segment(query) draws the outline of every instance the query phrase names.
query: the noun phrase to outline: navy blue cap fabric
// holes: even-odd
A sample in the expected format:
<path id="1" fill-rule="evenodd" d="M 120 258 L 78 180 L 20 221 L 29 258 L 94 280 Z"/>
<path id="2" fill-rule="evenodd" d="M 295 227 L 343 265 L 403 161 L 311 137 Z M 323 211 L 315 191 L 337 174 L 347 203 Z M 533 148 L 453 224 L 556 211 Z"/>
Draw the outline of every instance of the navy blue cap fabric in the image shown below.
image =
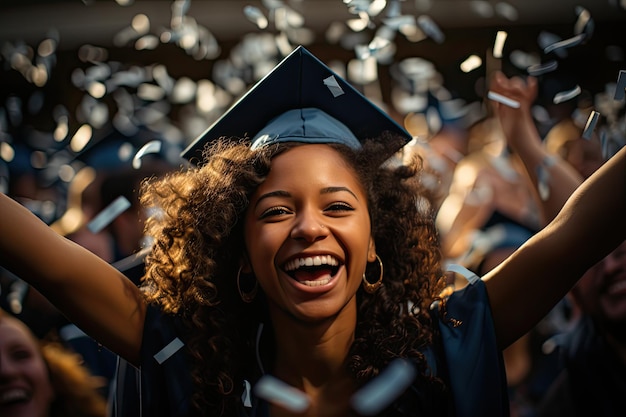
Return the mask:
<path id="1" fill-rule="evenodd" d="M 280 115 L 259 131 L 252 141 L 251 148 L 254 149 L 276 143 L 293 141 L 307 143 L 339 143 L 344 144 L 354 149 L 360 148 L 361 144 L 354 134 L 341 122 L 316 107 L 290 110 Z"/>
<path id="2" fill-rule="evenodd" d="M 248 137 L 258 139 L 264 139 L 264 143 L 273 136 L 291 137 L 292 141 L 309 142 L 311 137 L 326 131 L 317 142 L 329 143 L 328 137 L 333 135 L 334 128 L 339 135 L 344 130 L 340 125 L 344 125 L 359 142 L 369 138 L 378 138 L 384 131 L 399 135 L 408 141 L 412 139 L 411 135 L 378 107 L 304 48 L 300 46 L 285 58 L 268 74 L 254 86 L 219 119 L 183 151 L 182 156 L 188 159 L 201 157 L 205 144 L 223 137 L 236 139 Z M 290 110 L 307 108 L 318 109 L 322 112 L 307 110 L 296 115 L 292 113 L 281 118 L 277 118 Z M 294 133 L 299 127 L 289 128 L 288 123 L 299 118 L 300 127 L 309 126 L 295 135 Z M 332 126 L 322 127 L 329 119 Z M 273 132 L 264 128 L 266 127 L 273 127 Z"/>

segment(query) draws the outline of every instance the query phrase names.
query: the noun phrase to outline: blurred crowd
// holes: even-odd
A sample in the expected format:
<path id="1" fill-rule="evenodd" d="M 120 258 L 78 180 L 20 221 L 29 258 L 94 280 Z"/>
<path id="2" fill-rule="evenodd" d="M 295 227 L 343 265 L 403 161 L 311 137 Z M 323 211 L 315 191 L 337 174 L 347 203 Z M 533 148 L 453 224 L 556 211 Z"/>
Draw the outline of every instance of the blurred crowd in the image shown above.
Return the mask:
<path id="1" fill-rule="evenodd" d="M 444 257 L 448 263 L 462 265 L 480 276 L 493 268 L 552 219 L 540 208 L 550 193 L 558 194 L 557 184 L 549 178 L 552 161 L 546 161 L 536 174 L 538 180 L 533 183 L 523 162 L 507 143 L 498 120 L 487 106 L 475 121 L 464 118 L 445 121 L 437 131 L 418 136 L 404 149 L 403 158 L 422 157 L 424 164 L 423 179 L 437 195 L 436 218 Z M 626 390 L 626 242 L 583 276 L 577 286 L 534 329 L 503 352 L 510 392 L 511 415 L 515 417 L 592 415 L 615 416 L 623 413 Z M 4 359 L 14 338 L 20 339 L 27 352 L 51 370 L 47 384 L 33 385 L 28 395 L 42 402 L 41 408 L 50 412 L 31 416 L 104 416 L 112 413 L 110 405 L 116 388 L 114 376 L 118 366 L 117 358 L 60 315 L 53 306 L 34 289 L 6 271 L 0 273 L 0 339 L 0 411 L 9 404 L 23 400 L 27 394 L 6 389 L 21 371 Z M 90 250 L 125 273 L 138 285 L 143 272 L 142 257 L 151 245 L 143 237 L 144 210 L 138 205 L 138 192 L 142 179 L 163 174 L 179 167 L 157 154 L 145 156 L 140 167 L 113 165 L 96 169 L 88 166 L 76 174 L 67 190 L 62 192 L 46 183 L 33 170 L 15 171 L 9 175 L 8 194 L 29 208 L 61 234 Z M 534 128 L 542 144 L 554 158 L 566 161 L 581 183 L 625 143 L 624 136 L 603 134 L 611 121 L 604 116 L 592 132 L 585 132 L 585 125 L 593 110 L 593 105 L 582 97 L 548 107 L 548 119 L 534 121 Z M 129 203 L 126 209 L 108 218 L 104 227 L 94 230 L 89 223 L 120 197 Z M 85 392 L 82 398 L 60 395 L 68 384 L 57 374 L 77 373 Z M 55 365 L 52 350 L 69 358 L 62 367 Z M 458 289 L 461 284 L 451 275 L 450 287 Z M 48 209 L 49 205 L 64 208 L 61 213 Z M 56 405 L 61 399 L 74 405 Z M 539 98 L 530 96 L 529 107 Z"/>

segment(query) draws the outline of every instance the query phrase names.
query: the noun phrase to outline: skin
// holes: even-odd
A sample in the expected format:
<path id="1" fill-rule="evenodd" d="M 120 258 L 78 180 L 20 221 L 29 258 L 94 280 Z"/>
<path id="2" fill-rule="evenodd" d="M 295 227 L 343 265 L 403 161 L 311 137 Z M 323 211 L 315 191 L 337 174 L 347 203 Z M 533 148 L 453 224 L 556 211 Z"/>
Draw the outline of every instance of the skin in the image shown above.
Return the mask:
<path id="1" fill-rule="evenodd" d="M 341 368 L 353 336 L 355 318 L 353 297 L 367 261 L 374 260 L 368 221 L 359 221 L 344 229 L 339 220 L 350 222 L 352 214 L 337 218 L 320 214 L 323 198 L 319 192 L 325 181 L 332 186 L 348 186 L 352 184 L 347 173 L 336 171 L 344 164 L 324 145 L 304 145 L 301 152 L 289 153 L 299 161 L 281 169 L 278 156 L 270 174 L 277 185 L 270 190 L 281 189 L 292 193 L 295 214 L 285 214 L 287 223 L 295 223 L 288 234 L 282 223 L 256 223 L 246 217 L 247 272 L 254 272 L 270 296 L 274 328 L 286 328 L 277 334 L 280 360 L 274 364 L 275 375 L 310 394 L 315 402 L 310 414 L 325 415 L 342 414 L 353 386 Z M 626 235 L 626 175 L 626 147 L 590 177 L 576 192 L 552 223 L 484 277 L 493 314 L 496 336 L 500 347 L 504 348 L 524 334 L 561 299 L 585 271 L 621 243 Z M 67 317 L 105 346 L 133 363 L 138 364 L 146 307 L 138 289 L 117 270 L 94 254 L 58 235 L 20 205 L 4 195 L 0 195 L 0 264 L 32 284 L 65 313 Z M 327 293 L 321 288 L 318 302 L 298 302 L 312 295 L 294 284 L 289 288 L 288 276 L 280 269 L 289 257 L 319 249 L 324 251 L 333 250 L 345 266 L 338 279 L 332 280 Z M 529 164 L 532 173 L 545 154 L 537 143 L 528 140 L 519 109 L 496 106 L 505 131 L 520 148 L 517 152 Z M 494 83 L 492 90 L 519 100 L 525 89 L 503 77 Z M 573 187 L 565 190 L 555 187 L 547 203 L 556 202 L 559 193 L 570 193 Z M 559 175 L 559 164 L 551 170 L 553 179 Z M 323 225 L 329 232 L 311 232 Z M 266 253 L 266 257 L 256 254 L 253 249 Z M 343 191 L 340 198 L 347 198 L 350 194 Z M 325 410 L 321 407 L 336 407 L 340 409 Z M 362 193 L 351 189 L 357 197 Z M 252 233 L 257 227 L 261 234 Z M 532 144 L 525 149 L 524 142 Z"/>
<path id="2" fill-rule="evenodd" d="M 611 323 L 622 328 L 626 323 L 626 241 L 588 271 L 585 275 L 577 284 L 573 292 L 583 311 L 605 323 Z"/>
<path id="3" fill-rule="evenodd" d="M 557 161 L 550 169 L 552 185 L 549 198 L 541 202 L 547 218 L 555 217 L 546 227 L 535 235 L 507 259 L 483 277 L 487 287 L 499 346 L 504 348 L 527 332 L 535 324 L 556 304 L 588 269 L 621 243 L 626 235 L 626 219 L 623 214 L 626 210 L 625 194 L 626 148 L 622 148 L 617 155 L 602 166 L 585 182 L 576 188 L 580 175 L 567 163 Z M 523 105 L 516 109 L 494 102 L 494 108 L 509 144 L 522 159 L 531 180 L 536 188 L 538 180 L 536 168 L 548 154 L 542 145 L 532 121 L 530 106 Z M 530 103 L 536 94 L 537 84 L 532 76 L 525 81 L 518 77 L 508 78 L 501 73 L 496 73 L 492 81 L 491 90 L 522 103 Z"/>
<path id="4" fill-rule="evenodd" d="M 582 181 L 580 174 L 569 164 L 558 160 L 549 167 L 550 183 L 550 192 L 547 199 L 542 199 L 535 190 L 538 190 L 538 168 L 547 157 L 552 157 L 543 144 L 535 125 L 532 114 L 532 107 L 537 96 L 538 84 L 534 77 L 529 77 L 525 80 L 518 77 L 508 78 L 500 72 L 496 72 L 490 84 L 491 90 L 521 103 L 519 108 L 514 108 L 492 101 L 496 124 L 492 129 L 500 129 L 507 144 L 514 152 L 510 159 L 513 167 L 520 175 L 520 179 L 513 183 L 503 179 L 484 155 L 489 155 L 487 151 L 476 153 L 459 163 L 449 195 L 443 203 L 437 219 L 437 225 L 442 235 L 442 245 L 445 255 L 450 258 L 457 258 L 466 250 L 474 230 L 481 227 L 496 208 L 511 218 L 532 228 L 546 225 L 557 215 L 565 202 Z M 485 189 L 489 191 L 478 205 L 474 197 L 469 198 L 471 189 Z M 537 220 L 531 219 L 528 207 L 538 208 Z"/>
<path id="5" fill-rule="evenodd" d="M 581 307 L 596 320 L 603 329 L 605 338 L 623 364 L 626 364 L 626 338 L 625 334 L 626 324 L 626 241 L 608 255 L 588 272 L 579 282 L 575 288 L 576 299 L 581 303 Z"/>
<path id="6" fill-rule="evenodd" d="M 28 328 L 18 320 L 5 316 L 0 319 L 0 415 L 15 417 L 45 417 L 49 415 L 49 408 L 55 396 L 46 365 L 42 356 L 36 340 Z"/>
<path id="7" fill-rule="evenodd" d="M 252 270 L 264 291 L 268 295 L 270 312 L 277 339 L 277 350 L 273 374 L 310 395 L 314 405 L 307 411 L 311 415 L 345 415 L 348 405 L 346 400 L 354 389 L 343 365 L 353 340 L 356 323 L 356 296 L 367 262 L 375 262 L 375 248 L 370 232 L 370 220 L 367 208 L 367 199 L 354 173 L 335 151 L 324 145 L 311 145 L 294 148 L 275 158 L 268 178 L 253 195 L 245 221 L 246 247 L 249 259 L 245 269 Z M 336 269 L 327 268 L 314 274 L 288 273 L 289 260 L 330 255 L 340 263 Z M 303 284 L 304 278 L 324 285 Z"/>

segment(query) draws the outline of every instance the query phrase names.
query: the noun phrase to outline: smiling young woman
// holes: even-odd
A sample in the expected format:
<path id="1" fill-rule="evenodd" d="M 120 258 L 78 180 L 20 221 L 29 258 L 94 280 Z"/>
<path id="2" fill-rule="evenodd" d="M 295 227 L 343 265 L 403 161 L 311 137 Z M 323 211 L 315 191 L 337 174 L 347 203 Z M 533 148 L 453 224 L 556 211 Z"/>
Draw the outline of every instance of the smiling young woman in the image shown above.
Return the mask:
<path id="1" fill-rule="evenodd" d="M 57 344 L 49 342 L 40 342 L 23 322 L 0 309 L 0 415 L 14 417 L 104 417 L 106 413 L 106 403 L 99 390 L 101 382 L 89 374 L 88 370 L 81 364 L 79 356 Z"/>
<path id="2" fill-rule="evenodd" d="M 469 275 L 470 285 L 445 297 L 441 294 L 446 283 L 431 199 L 420 182 L 420 160 L 400 164 L 395 155 L 411 138 L 407 132 L 304 49 L 298 48 L 189 148 L 184 155 L 198 164 L 143 183 L 141 202 L 155 214 L 146 222 L 146 234 L 154 239 L 140 290 L 113 267 L 54 233 L 11 199 L 0 196 L 0 258 L 2 264 L 33 284 L 90 335 L 141 369 L 138 398 L 124 397 L 126 405 L 138 402 L 145 417 L 309 415 L 313 416 L 360 415 L 494 417 L 509 413 L 501 350 L 528 331 L 567 291 L 582 273 L 625 238 L 626 193 L 614 190 L 626 190 L 626 149 L 619 153 L 595 174 L 575 194 L 554 221 L 483 278 Z M 545 153 L 528 139 L 523 108 L 496 108 L 504 128 L 518 148 L 531 147 L 520 154 L 533 172 Z M 493 83 L 494 92 L 529 103 L 524 84 L 499 75 Z M 550 203 L 556 206 L 563 190 L 553 192 Z M 551 168 L 553 178 L 560 176 L 558 160 Z M 366 395 L 370 383 L 376 382 L 374 395 Z"/>

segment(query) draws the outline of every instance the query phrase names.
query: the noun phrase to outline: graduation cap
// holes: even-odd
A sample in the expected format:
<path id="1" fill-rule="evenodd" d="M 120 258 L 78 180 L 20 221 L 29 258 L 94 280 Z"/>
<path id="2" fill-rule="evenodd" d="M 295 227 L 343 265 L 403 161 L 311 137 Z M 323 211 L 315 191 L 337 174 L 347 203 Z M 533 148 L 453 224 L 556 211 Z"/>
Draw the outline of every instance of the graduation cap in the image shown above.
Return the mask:
<path id="1" fill-rule="evenodd" d="M 201 158 L 204 145 L 221 137 L 232 138 L 252 137 L 252 148 L 278 142 L 293 141 L 312 143 L 340 142 L 352 147 L 359 147 L 362 139 L 379 137 L 384 131 L 399 135 L 409 142 L 413 137 L 378 107 L 324 64 L 301 45 L 291 53 L 232 106 L 228 111 L 182 152 L 182 156 L 188 159 Z"/>

